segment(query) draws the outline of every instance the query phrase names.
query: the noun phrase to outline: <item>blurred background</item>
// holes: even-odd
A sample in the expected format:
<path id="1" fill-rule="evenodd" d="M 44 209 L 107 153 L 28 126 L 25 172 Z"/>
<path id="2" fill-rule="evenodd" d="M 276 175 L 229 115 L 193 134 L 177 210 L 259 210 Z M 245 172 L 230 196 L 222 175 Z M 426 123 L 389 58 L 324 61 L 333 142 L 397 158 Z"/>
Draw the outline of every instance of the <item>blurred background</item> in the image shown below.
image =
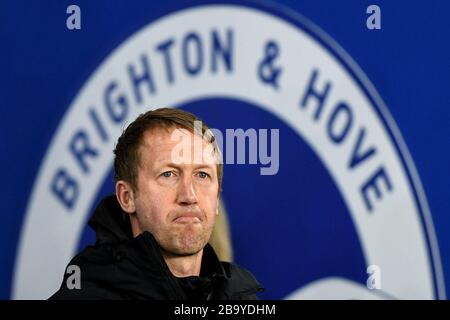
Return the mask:
<path id="1" fill-rule="evenodd" d="M 232 260 L 253 272 L 266 289 L 261 299 L 445 299 L 450 293 L 450 79 L 450 3 L 446 1 L 221 1 L 55 1 L 4 1 L 0 13 L 0 150 L 2 217 L 0 225 L 0 299 L 46 299 L 59 287 L 68 259 L 96 239 L 85 223 L 101 198 L 113 191 L 112 149 L 121 130 L 140 113 L 161 106 L 178 107 L 195 113 L 213 128 L 225 133 L 227 129 L 279 130 L 279 137 L 268 145 L 278 169 L 273 175 L 261 175 L 261 167 L 268 167 L 259 158 L 256 164 L 225 163 L 222 199 L 229 229 L 223 241 L 230 243 Z"/>

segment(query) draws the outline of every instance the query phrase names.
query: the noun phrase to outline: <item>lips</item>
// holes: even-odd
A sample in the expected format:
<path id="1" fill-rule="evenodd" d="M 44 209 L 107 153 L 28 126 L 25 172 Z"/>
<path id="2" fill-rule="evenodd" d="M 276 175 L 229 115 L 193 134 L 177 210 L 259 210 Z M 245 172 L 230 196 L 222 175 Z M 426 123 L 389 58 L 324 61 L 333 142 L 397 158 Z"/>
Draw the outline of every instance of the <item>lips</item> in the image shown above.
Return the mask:
<path id="1" fill-rule="evenodd" d="M 177 223 L 199 223 L 202 221 L 201 216 L 199 213 L 191 212 L 185 212 L 187 213 L 183 213 L 176 215 L 175 219 L 173 221 Z"/>

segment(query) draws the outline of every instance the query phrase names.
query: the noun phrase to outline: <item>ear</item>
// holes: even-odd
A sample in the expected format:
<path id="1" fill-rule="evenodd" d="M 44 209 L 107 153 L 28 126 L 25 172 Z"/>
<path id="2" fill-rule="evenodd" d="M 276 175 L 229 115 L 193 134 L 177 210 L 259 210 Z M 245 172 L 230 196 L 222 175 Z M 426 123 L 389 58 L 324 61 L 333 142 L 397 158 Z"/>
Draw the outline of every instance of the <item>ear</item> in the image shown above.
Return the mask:
<path id="1" fill-rule="evenodd" d="M 135 199 L 133 191 L 129 183 L 125 181 L 121 180 L 120 180 L 118 181 L 117 181 L 115 186 L 117 199 L 123 211 L 127 212 L 131 215 L 136 213 L 136 208 L 134 199 Z"/>

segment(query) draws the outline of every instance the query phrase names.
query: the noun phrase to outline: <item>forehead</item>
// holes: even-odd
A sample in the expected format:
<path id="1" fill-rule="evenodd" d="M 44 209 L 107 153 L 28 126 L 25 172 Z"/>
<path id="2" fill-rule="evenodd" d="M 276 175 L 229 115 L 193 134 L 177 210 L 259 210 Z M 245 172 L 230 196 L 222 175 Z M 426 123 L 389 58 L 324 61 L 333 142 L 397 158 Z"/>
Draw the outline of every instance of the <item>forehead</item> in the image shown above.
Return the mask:
<path id="1" fill-rule="evenodd" d="M 216 157 L 211 144 L 200 136 L 186 129 L 173 127 L 156 127 L 147 130 L 144 132 L 142 142 L 140 146 L 140 153 L 142 162 L 148 165 L 152 163 L 157 164 L 161 163 L 172 162 L 180 150 L 182 150 L 191 154 L 191 160 L 195 159 L 198 164 L 199 159 L 201 164 L 216 164 Z M 202 157 L 198 157 L 199 153 L 203 155 Z"/>
<path id="2" fill-rule="evenodd" d="M 161 127 L 154 127 L 156 128 L 151 128 L 144 131 L 143 136 L 142 142 L 140 147 L 144 150 L 148 149 L 157 148 L 165 149 L 170 147 L 176 141 L 172 141 L 171 135 L 175 128 L 167 127 L 169 128 Z"/>

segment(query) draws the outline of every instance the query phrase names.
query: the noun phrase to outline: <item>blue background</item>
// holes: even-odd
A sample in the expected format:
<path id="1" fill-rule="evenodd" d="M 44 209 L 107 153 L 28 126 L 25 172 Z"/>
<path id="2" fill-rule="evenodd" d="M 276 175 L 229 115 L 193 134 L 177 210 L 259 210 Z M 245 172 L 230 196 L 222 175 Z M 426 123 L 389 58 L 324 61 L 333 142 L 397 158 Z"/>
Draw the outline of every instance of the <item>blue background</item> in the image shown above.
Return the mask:
<path id="1" fill-rule="evenodd" d="M 0 298 L 9 299 L 16 250 L 23 216 L 33 183 L 50 140 L 70 103 L 81 87 L 102 60 L 128 36 L 156 18 L 189 5 L 203 3 L 196 1 L 56 1 L 4 1 L 0 15 L 0 122 L 0 150 L 2 217 L 0 228 Z M 412 155 L 428 199 L 439 243 L 447 290 L 450 296 L 450 203 L 448 199 L 450 194 L 450 18 L 450 2 L 444 1 L 369 1 L 279 1 L 275 3 L 300 13 L 319 26 L 344 48 L 358 64 L 378 90 L 394 118 Z M 336 192 L 326 173 L 307 146 L 279 121 L 250 105 L 228 100 L 215 101 L 230 108 L 226 113 L 222 107 L 214 115 L 206 109 L 206 101 L 182 105 L 185 109 L 197 112 L 213 127 L 252 127 L 252 120 L 271 128 L 281 128 L 280 141 L 288 141 L 302 156 L 302 163 L 298 163 L 296 155 L 283 156 L 283 145 L 280 150 L 280 168 L 297 165 L 301 168 L 293 179 L 280 169 L 280 174 L 263 181 L 255 168 L 238 169 L 232 166 L 225 167 L 224 196 L 230 216 L 237 261 L 254 271 L 259 279 L 265 279 L 264 286 L 274 289 L 264 296 L 279 298 L 308 281 L 330 274 L 345 276 L 361 282 L 366 276 L 360 250 L 351 234 L 343 237 L 352 226 L 345 208 L 338 197 L 330 205 L 339 209 L 339 216 L 326 219 L 339 219 L 339 225 L 328 230 L 329 236 L 340 240 L 338 248 L 344 246 L 349 251 L 332 254 L 334 247 L 317 240 L 327 227 L 322 225 L 320 230 L 311 229 L 317 219 L 306 215 L 300 223 L 286 220 L 286 225 L 309 226 L 297 231 L 317 245 L 317 255 L 327 251 L 329 262 L 323 261 L 311 251 L 289 266 L 281 262 L 291 257 L 288 249 L 276 251 L 279 264 L 274 267 L 269 255 L 255 254 L 261 250 L 273 253 L 290 241 L 289 234 L 293 230 L 281 230 L 281 225 L 271 223 L 274 216 L 290 219 L 282 213 L 291 210 L 310 212 L 307 206 L 313 206 L 319 212 L 327 208 L 318 208 L 317 189 L 326 186 L 327 198 L 332 199 Z M 290 187 L 302 181 L 308 181 L 308 174 L 317 179 L 302 199 L 310 199 L 300 203 L 295 193 L 287 194 L 287 198 L 269 197 L 273 185 L 287 182 Z M 66 7 L 71 4 L 79 5 L 82 12 L 82 30 L 70 32 L 66 27 Z M 371 31 L 366 28 L 366 7 L 371 4 L 380 5 L 382 16 L 382 30 Z M 280 208 L 278 212 L 265 211 L 257 226 L 238 213 L 256 211 L 267 206 Z M 308 280 L 301 275 L 284 280 L 293 282 L 292 287 L 281 286 L 274 281 L 298 268 L 307 270 Z M 350 267 L 343 263 L 327 270 L 325 266 L 314 275 L 315 265 L 331 265 L 349 253 L 357 261 Z M 250 181 L 259 188 L 258 192 L 232 181 Z M 231 120 L 233 109 L 242 113 L 243 118 Z M 233 199 L 244 196 L 252 201 L 237 204 Z M 271 228 L 278 237 L 257 233 Z M 297 247 L 299 252 L 308 251 L 304 242 Z M 269 276 L 275 271 L 279 277 Z M 244 238 L 252 239 L 249 244 Z"/>

